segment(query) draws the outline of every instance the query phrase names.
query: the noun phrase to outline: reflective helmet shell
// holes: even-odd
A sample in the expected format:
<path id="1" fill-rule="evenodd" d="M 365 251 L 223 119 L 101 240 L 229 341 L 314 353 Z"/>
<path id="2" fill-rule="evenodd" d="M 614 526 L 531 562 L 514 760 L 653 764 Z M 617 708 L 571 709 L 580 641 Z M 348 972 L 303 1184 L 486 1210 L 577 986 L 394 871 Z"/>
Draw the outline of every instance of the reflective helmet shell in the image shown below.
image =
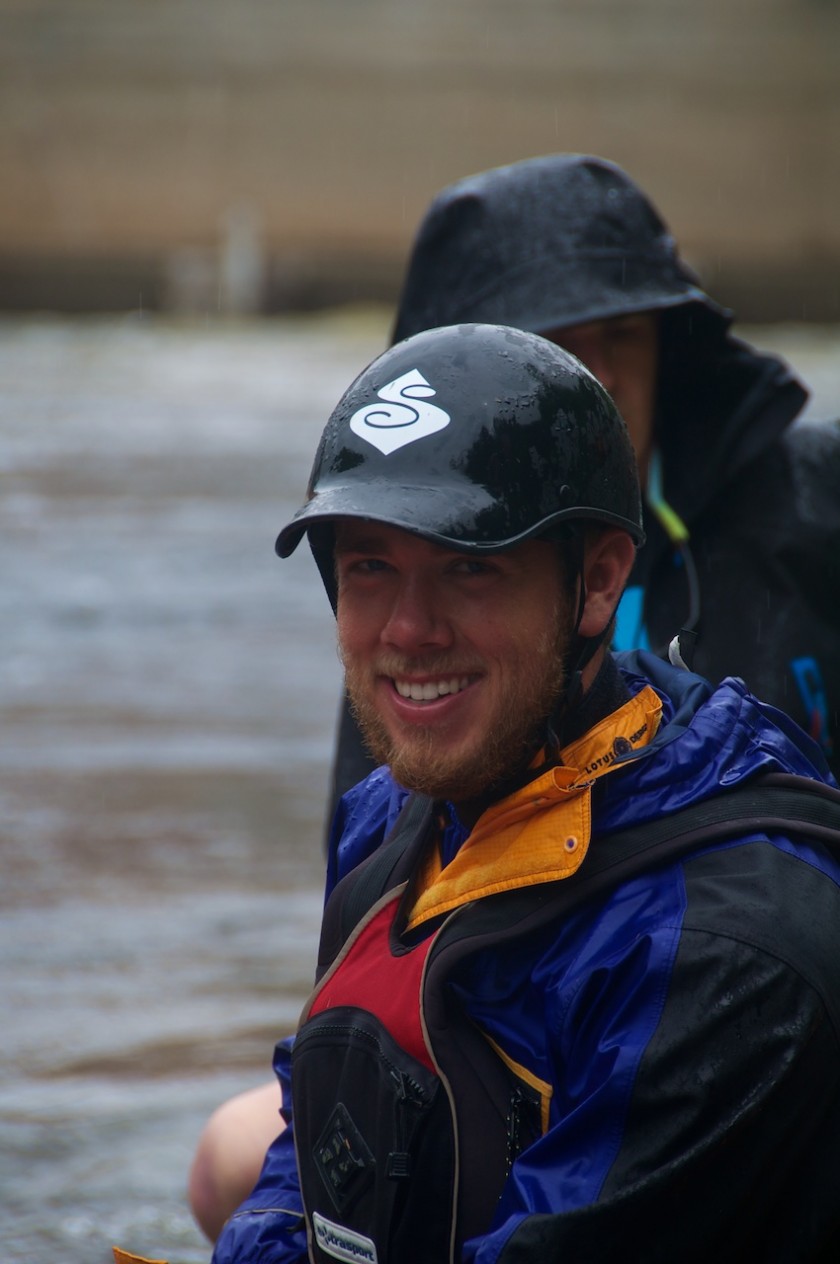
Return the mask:
<path id="1" fill-rule="evenodd" d="M 466 553 L 498 552 L 570 520 L 587 520 L 623 528 L 638 544 L 643 541 L 641 502 L 635 458 L 625 425 L 606 391 L 574 357 L 537 335 L 502 326 L 467 324 L 425 331 L 394 346 L 371 363 L 350 386 L 329 418 L 317 451 L 304 504 L 279 534 L 275 548 L 281 557 L 289 556 L 307 531 L 329 590 L 330 586 L 314 528 L 339 518 L 369 519 L 395 526 Z"/>

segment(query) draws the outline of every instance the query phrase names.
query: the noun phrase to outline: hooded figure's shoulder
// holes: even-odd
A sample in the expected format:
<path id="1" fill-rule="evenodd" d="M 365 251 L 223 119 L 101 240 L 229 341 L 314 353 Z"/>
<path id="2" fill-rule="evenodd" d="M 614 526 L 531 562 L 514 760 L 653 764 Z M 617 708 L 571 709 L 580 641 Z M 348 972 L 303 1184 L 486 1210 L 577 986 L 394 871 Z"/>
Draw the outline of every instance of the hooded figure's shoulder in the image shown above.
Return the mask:
<path id="1" fill-rule="evenodd" d="M 840 420 L 824 421 L 808 421 L 804 420 L 787 428 L 779 442 L 782 457 L 785 462 L 792 493 L 804 516 L 829 529 L 840 527 Z"/>
<path id="2" fill-rule="evenodd" d="M 803 583 L 813 573 L 816 585 L 840 593 L 840 421 L 800 421 L 789 426 L 750 463 L 727 489 L 728 508 L 724 509 L 720 519 L 741 536 L 753 539 L 759 551 L 779 557 L 794 576 L 800 576 Z"/>

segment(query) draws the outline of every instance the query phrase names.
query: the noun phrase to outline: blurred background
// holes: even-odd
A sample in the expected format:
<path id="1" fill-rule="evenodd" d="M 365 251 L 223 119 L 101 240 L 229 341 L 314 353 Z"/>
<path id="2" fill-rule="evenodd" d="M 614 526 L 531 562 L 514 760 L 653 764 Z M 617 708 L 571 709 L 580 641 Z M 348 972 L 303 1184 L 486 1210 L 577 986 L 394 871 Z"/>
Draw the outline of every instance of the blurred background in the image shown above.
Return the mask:
<path id="1" fill-rule="evenodd" d="M 558 149 L 598 153 L 622 164 L 654 198 L 711 292 L 746 320 L 745 336 L 788 357 L 813 389 L 810 416 L 836 416 L 840 394 L 840 4 L 837 0 L 196 0 L 0 0 L 0 962 L 0 1256 L 29 1264 L 99 1264 L 110 1259 L 110 1243 L 185 1264 L 210 1256 L 186 1209 L 186 1172 L 202 1122 L 221 1099 L 268 1077 L 273 1041 L 293 1029 L 312 974 L 320 904 L 324 805 L 339 684 L 330 611 L 306 551 L 281 565 L 273 555 L 273 536 L 300 501 L 320 427 L 349 380 L 385 345 L 408 247 L 428 201 L 447 182 L 490 166 Z"/>
<path id="2" fill-rule="evenodd" d="M 459 0 L 47 0 L 3 0 L 0 4 L 0 304 L 21 309 L 280 310 L 348 300 L 393 298 L 412 231 L 432 194 L 455 178 L 491 166 L 554 150 L 594 152 L 624 164 L 658 203 L 710 286 L 746 318 L 837 320 L 840 253 L 840 4 L 833 0 Z"/>

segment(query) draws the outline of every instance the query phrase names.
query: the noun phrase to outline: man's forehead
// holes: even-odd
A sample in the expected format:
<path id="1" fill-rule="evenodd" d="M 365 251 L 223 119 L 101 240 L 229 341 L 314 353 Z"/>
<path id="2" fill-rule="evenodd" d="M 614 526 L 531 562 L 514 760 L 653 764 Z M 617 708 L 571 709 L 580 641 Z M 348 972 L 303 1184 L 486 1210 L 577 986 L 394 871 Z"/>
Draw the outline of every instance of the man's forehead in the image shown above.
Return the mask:
<path id="1" fill-rule="evenodd" d="M 345 518 L 335 520 L 335 548 L 337 552 L 351 551 L 374 551 L 408 542 L 421 542 L 428 547 L 447 551 L 445 547 L 404 528 L 370 519 Z"/>

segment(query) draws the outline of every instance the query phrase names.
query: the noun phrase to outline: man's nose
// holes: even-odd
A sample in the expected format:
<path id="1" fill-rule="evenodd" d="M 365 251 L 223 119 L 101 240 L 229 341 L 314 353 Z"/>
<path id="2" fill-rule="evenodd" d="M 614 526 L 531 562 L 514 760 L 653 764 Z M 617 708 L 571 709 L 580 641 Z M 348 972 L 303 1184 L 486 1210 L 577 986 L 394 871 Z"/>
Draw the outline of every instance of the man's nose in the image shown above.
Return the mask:
<path id="1" fill-rule="evenodd" d="M 394 595 L 387 621 L 382 630 L 382 642 L 406 652 L 416 652 L 426 647 L 442 648 L 452 642 L 452 631 L 439 590 L 433 581 L 417 576 L 410 576 L 401 581 Z"/>

